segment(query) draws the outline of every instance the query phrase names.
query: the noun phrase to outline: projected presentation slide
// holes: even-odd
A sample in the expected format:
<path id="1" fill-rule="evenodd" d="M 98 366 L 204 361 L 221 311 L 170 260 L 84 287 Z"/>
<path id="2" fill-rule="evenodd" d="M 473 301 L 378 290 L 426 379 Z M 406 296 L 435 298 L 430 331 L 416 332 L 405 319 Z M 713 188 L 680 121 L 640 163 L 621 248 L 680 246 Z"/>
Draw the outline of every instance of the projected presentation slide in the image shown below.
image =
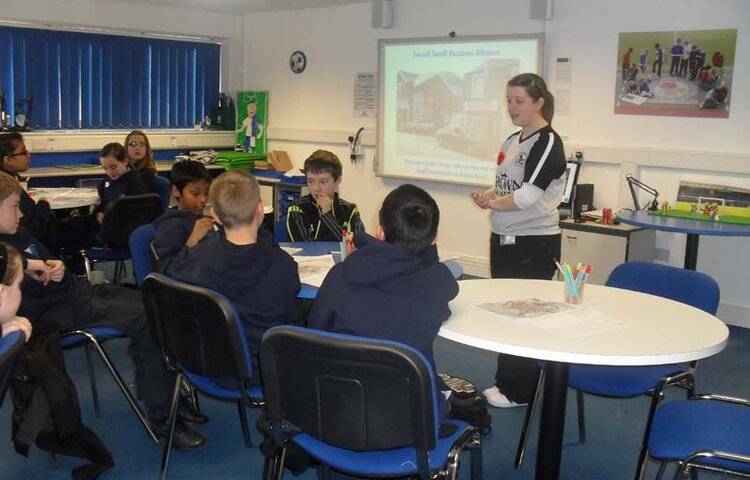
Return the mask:
<path id="1" fill-rule="evenodd" d="M 508 37 L 431 40 L 381 40 L 379 47 L 379 77 L 380 83 L 378 133 L 378 175 L 476 185 L 491 185 L 494 181 L 497 155 L 505 139 L 516 130 L 507 114 L 505 105 L 506 83 L 512 76 L 524 72 L 540 72 L 542 36 L 524 37 Z"/>

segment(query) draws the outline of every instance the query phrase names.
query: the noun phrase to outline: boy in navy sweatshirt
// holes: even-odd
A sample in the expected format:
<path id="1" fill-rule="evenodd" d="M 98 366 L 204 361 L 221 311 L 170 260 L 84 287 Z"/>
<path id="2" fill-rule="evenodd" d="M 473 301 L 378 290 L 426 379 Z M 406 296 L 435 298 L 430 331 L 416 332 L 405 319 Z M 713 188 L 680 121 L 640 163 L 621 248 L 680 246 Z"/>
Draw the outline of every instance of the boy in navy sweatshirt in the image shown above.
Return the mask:
<path id="1" fill-rule="evenodd" d="M 401 342 L 409 345 L 421 352 L 435 369 L 432 345 L 441 325 L 451 314 L 448 304 L 458 293 L 458 285 L 448 268 L 439 261 L 436 245 L 439 216 L 437 204 L 427 192 L 411 184 L 405 184 L 392 191 L 385 199 L 380 211 L 376 239 L 362 232 L 355 237 L 356 250 L 343 261 L 332 268 L 320 288 L 308 319 L 308 327 L 316 329 Z M 447 409 L 444 401 L 441 405 L 441 417 L 445 416 Z M 439 390 L 448 390 L 441 382 L 437 383 Z"/>
<path id="2" fill-rule="evenodd" d="M 184 246 L 193 247 L 213 228 L 213 220 L 203 214 L 207 202 L 211 178 L 210 174 L 202 163 L 192 160 L 176 162 L 172 167 L 170 174 L 171 191 L 172 195 L 177 201 L 177 208 L 170 208 L 153 222 L 155 229 L 153 244 L 159 258 L 159 270 L 168 274 L 170 265 Z"/>
<path id="3" fill-rule="evenodd" d="M 53 257 L 45 246 L 32 236 L 27 229 L 19 225 L 23 213 L 19 210 L 21 189 L 19 182 L 7 175 L 0 175 L 0 240 L 14 246 L 28 261 L 27 273 L 21 285 L 22 297 L 18 315 L 28 318 L 36 332 L 49 333 L 59 332 L 94 326 L 108 326 L 120 329 L 131 339 L 128 351 L 135 364 L 135 380 L 138 396 L 146 403 L 148 415 L 157 428 L 161 428 L 169 412 L 175 376 L 167 370 L 160 351 L 154 344 L 151 337 L 142 300 L 139 292 L 111 285 L 92 286 L 87 280 L 78 278 L 67 271 L 62 261 Z M 205 438 L 182 421 L 177 424 L 174 445 L 179 448 L 197 448 L 205 442 Z"/>
<path id="4" fill-rule="evenodd" d="M 224 227 L 223 231 L 210 231 L 197 245 L 184 247 L 169 269 L 169 275 L 175 279 L 212 289 L 224 295 L 232 302 L 240 317 L 251 356 L 253 371 L 252 385 L 260 385 L 260 376 L 258 370 L 258 350 L 262 336 L 268 328 L 281 324 L 292 323 L 298 313 L 299 303 L 296 297 L 301 287 L 296 263 L 288 254 L 269 241 L 259 240 L 259 231 L 264 215 L 258 182 L 249 172 L 233 170 L 218 176 L 211 185 L 209 195 L 213 220 Z"/>

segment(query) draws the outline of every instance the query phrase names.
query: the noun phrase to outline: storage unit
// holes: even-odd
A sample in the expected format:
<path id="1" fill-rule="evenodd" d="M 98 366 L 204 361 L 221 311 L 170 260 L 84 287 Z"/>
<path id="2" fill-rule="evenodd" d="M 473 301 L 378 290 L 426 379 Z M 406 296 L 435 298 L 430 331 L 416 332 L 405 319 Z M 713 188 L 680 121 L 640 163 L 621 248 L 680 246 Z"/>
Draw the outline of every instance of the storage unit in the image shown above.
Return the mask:
<path id="1" fill-rule="evenodd" d="M 576 223 L 572 220 L 564 220 L 559 223 L 562 230 L 562 237 L 561 260 L 575 266 L 579 261 L 592 266 L 592 272 L 588 279 L 589 283 L 603 285 L 614 268 L 621 263 L 634 260 L 647 261 L 653 261 L 655 253 L 655 234 L 653 230 L 621 224 L 617 225 L 602 225 L 591 222 L 581 223 Z"/>

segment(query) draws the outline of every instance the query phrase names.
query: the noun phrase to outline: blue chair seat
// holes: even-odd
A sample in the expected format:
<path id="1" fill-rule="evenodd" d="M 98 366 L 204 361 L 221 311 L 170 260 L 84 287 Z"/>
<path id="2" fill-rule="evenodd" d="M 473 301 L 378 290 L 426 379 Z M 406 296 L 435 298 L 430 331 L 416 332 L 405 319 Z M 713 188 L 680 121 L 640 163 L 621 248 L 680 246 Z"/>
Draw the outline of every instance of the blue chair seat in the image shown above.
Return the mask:
<path id="1" fill-rule="evenodd" d="M 227 400 L 242 401 L 241 391 L 238 389 L 232 389 L 224 387 L 215 382 L 212 378 L 199 375 L 186 371 L 184 373 L 192 385 L 208 395 Z M 261 387 L 252 387 L 247 390 L 247 397 L 251 402 L 258 403 L 263 403 L 263 392 Z"/>
<path id="2" fill-rule="evenodd" d="M 715 401 L 701 400 L 690 400 L 664 403 L 655 415 L 648 444 L 649 453 L 656 459 L 664 461 L 672 461 L 683 460 L 696 451 L 709 450 L 728 452 L 750 456 L 750 409 L 746 406 Z M 714 458 L 706 458 L 700 463 L 750 473 L 750 464 Z"/>
<path id="3" fill-rule="evenodd" d="M 99 261 L 125 261 L 130 259 L 130 253 L 128 250 L 120 249 L 107 249 L 100 247 L 93 247 L 86 250 L 86 257 L 94 262 Z"/>
<path id="4" fill-rule="evenodd" d="M 662 377 L 685 371 L 686 366 L 681 364 L 670 364 L 672 365 L 637 367 L 608 367 L 571 365 L 569 372 L 569 387 L 597 395 L 616 398 L 624 398 L 638 396 L 654 388 Z"/>
<path id="5" fill-rule="evenodd" d="M 356 451 L 335 447 L 320 441 L 310 435 L 302 433 L 293 437 L 292 441 L 318 460 L 323 460 L 328 465 L 338 471 L 360 475 L 377 477 L 382 476 L 404 476 L 417 473 L 417 450 L 412 447 L 405 447 L 397 449 L 369 451 Z M 449 452 L 460 436 L 469 430 L 471 426 L 465 422 L 454 420 L 446 420 L 442 423 L 452 424 L 457 427 L 456 431 L 448 437 L 437 439 L 436 449 L 429 451 L 429 469 L 440 469 L 444 464 Z"/>

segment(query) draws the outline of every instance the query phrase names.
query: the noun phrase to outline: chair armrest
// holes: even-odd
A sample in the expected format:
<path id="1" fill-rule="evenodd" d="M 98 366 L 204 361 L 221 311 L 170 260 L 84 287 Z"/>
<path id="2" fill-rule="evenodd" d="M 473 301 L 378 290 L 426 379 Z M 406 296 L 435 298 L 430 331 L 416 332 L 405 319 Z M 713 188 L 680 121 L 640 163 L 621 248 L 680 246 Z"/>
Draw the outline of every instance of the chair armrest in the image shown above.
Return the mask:
<path id="1" fill-rule="evenodd" d="M 750 407 L 750 400 L 742 398 L 715 394 L 696 394 L 689 399 L 692 400 L 711 400 L 742 405 Z"/>
<path id="2" fill-rule="evenodd" d="M 750 464 L 750 456 L 715 450 L 704 450 L 695 452 L 685 459 L 684 465 L 694 464 L 702 459 L 719 459 L 740 462 Z"/>

